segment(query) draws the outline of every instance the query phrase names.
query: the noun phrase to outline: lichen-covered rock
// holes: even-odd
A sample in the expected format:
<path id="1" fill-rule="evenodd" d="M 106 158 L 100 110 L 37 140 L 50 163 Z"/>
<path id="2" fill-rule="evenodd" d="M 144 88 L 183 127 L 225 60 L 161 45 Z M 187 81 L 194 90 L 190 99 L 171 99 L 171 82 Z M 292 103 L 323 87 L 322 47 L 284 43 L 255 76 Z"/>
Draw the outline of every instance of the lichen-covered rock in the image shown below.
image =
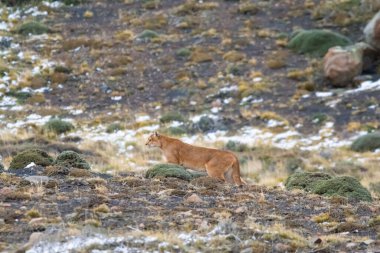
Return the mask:
<path id="1" fill-rule="evenodd" d="M 27 22 L 23 24 L 19 27 L 16 29 L 17 33 L 24 35 L 30 35 L 30 34 L 34 35 L 38 35 L 51 32 L 51 29 L 45 25 L 41 23 L 34 21 L 30 21 L 32 22 Z"/>
<path id="2" fill-rule="evenodd" d="M 324 57 L 324 74 L 325 78 L 331 82 L 335 86 L 343 87 L 347 86 L 352 83 L 353 79 L 357 76 L 361 74 L 363 69 L 363 55 L 364 49 L 369 46 L 364 43 L 358 43 L 353 46 L 348 47 L 344 48 L 340 47 L 333 47 L 329 49 L 327 53 Z"/>
<path id="3" fill-rule="evenodd" d="M 375 48 L 375 49 L 380 50 L 380 10 L 370 21 L 366 26 L 364 29 L 364 31 L 365 41 L 370 45 Z"/>
<path id="4" fill-rule="evenodd" d="M 68 132 L 74 129 L 74 127 L 71 123 L 60 119 L 54 118 L 52 119 L 51 119 L 47 122 L 45 124 L 43 128 L 47 131 L 49 132 L 53 132 L 56 134 L 60 134 Z"/>
<path id="5" fill-rule="evenodd" d="M 297 33 L 289 42 L 288 47 L 298 53 L 308 54 L 313 56 L 317 56 L 321 57 L 325 55 L 329 48 L 336 46 L 340 46 L 344 47 L 352 44 L 351 40 L 344 36 L 334 32 L 326 30 L 304 30 Z"/>
<path id="6" fill-rule="evenodd" d="M 296 172 L 288 177 L 285 183 L 285 185 L 288 190 L 295 189 L 301 189 L 310 192 L 312 192 L 316 184 L 320 183 L 319 182 L 327 180 L 333 178 L 328 174 L 320 172 Z"/>
<path id="7" fill-rule="evenodd" d="M 193 178 L 191 173 L 186 170 L 183 166 L 172 164 L 157 164 L 147 171 L 145 175 L 146 178 L 163 177 L 173 177 L 189 181 Z"/>
<path id="8" fill-rule="evenodd" d="M 313 192 L 320 195 L 331 196 L 337 195 L 346 197 L 350 199 L 365 201 L 372 201 L 371 195 L 367 189 L 363 187 L 357 179 L 352 177 L 346 176 L 337 177 L 326 180 L 319 181 L 314 187 Z"/>
<path id="9" fill-rule="evenodd" d="M 79 154 L 73 151 L 65 151 L 61 153 L 60 153 L 56 159 L 55 163 L 56 165 L 65 167 L 72 168 L 84 169 L 88 170 L 91 168 L 87 161 L 82 158 Z"/>
<path id="10" fill-rule="evenodd" d="M 37 149 L 29 149 L 19 153 L 14 157 L 13 158 L 11 163 L 9 167 L 9 169 L 22 169 L 26 167 L 28 165 L 33 162 L 37 165 L 44 166 L 48 166 L 52 164 L 54 160 L 53 158 L 44 151 Z"/>
<path id="11" fill-rule="evenodd" d="M 375 133 L 370 133 L 363 136 L 361 136 L 354 141 L 351 146 L 351 150 L 358 152 L 375 151 L 373 150 L 380 149 L 380 132 L 373 132 Z"/>

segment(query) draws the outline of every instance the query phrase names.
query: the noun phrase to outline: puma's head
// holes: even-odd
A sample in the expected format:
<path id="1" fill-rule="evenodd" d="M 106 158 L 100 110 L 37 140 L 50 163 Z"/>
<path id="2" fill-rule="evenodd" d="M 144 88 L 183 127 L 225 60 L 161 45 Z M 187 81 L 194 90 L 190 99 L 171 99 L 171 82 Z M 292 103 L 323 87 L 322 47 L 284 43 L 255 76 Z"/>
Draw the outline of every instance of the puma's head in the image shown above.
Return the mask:
<path id="1" fill-rule="evenodd" d="M 146 145 L 150 147 L 161 147 L 161 143 L 160 138 L 161 136 L 156 132 L 154 132 L 154 133 L 150 135 L 145 145 Z"/>

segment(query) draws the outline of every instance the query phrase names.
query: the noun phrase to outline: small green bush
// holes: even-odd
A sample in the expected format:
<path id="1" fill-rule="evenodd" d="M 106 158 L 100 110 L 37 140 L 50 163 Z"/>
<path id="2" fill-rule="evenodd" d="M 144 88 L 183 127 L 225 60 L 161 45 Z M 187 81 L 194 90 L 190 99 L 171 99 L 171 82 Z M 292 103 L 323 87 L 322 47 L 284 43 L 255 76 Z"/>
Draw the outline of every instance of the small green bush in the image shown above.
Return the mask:
<path id="1" fill-rule="evenodd" d="M 4 167 L 2 163 L 0 163 L 0 173 L 4 172 Z"/>
<path id="2" fill-rule="evenodd" d="M 329 48 L 336 46 L 340 46 L 344 47 L 352 44 L 351 40 L 344 36 L 337 33 L 325 30 L 304 30 L 297 33 L 289 42 L 288 47 L 298 53 L 307 54 L 320 57 L 324 56 L 327 52 Z"/>
<path id="3" fill-rule="evenodd" d="M 2 0 L 1 3 L 5 4 L 7 6 L 21 6 L 26 4 L 30 4 L 28 3 L 32 2 L 32 0 Z M 33 1 L 37 1 L 38 0 L 33 0 Z"/>
<path id="4" fill-rule="evenodd" d="M 56 159 L 55 163 L 56 165 L 65 167 L 72 168 L 84 169 L 88 170 L 90 169 L 90 165 L 88 164 L 86 160 L 85 160 L 77 153 L 73 151 L 65 151 L 61 153 L 60 153 Z"/>
<path id="5" fill-rule="evenodd" d="M 145 40 L 149 40 L 153 38 L 159 37 L 159 34 L 157 32 L 150 30 L 145 30 L 137 36 L 137 38 Z"/>
<path id="6" fill-rule="evenodd" d="M 6 95 L 9 96 L 16 98 L 18 103 L 22 104 L 25 103 L 28 98 L 32 97 L 32 94 L 28 92 L 20 92 L 12 90 L 8 92 L 7 91 Z"/>
<path id="7" fill-rule="evenodd" d="M 59 65 L 55 67 L 54 70 L 55 72 L 60 73 L 70 74 L 72 71 L 72 69 L 65 66 Z"/>
<path id="8" fill-rule="evenodd" d="M 53 132 L 57 134 L 60 134 L 68 132 L 74 129 L 74 127 L 71 123 L 60 119 L 54 118 L 52 119 L 51 119 L 47 122 L 45 124 L 43 128 L 45 130 L 49 132 Z"/>
<path id="9" fill-rule="evenodd" d="M 245 144 L 238 142 L 230 140 L 229 140 L 225 146 L 225 148 L 231 151 L 238 152 L 245 152 L 250 150 L 248 146 Z"/>
<path id="10" fill-rule="evenodd" d="M 113 123 L 109 125 L 108 124 L 106 131 L 108 133 L 113 133 L 120 130 L 122 130 L 125 128 L 119 123 Z"/>
<path id="11" fill-rule="evenodd" d="M 380 132 L 376 132 L 374 133 L 370 133 L 365 135 L 358 138 L 353 142 L 351 146 L 351 150 L 358 152 L 373 151 L 380 148 Z"/>
<path id="12" fill-rule="evenodd" d="M 294 173 L 297 169 L 304 169 L 305 166 L 303 161 L 302 160 L 302 159 L 295 157 L 290 157 L 286 159 L 285 166 L 286 170 L 290 173 Z"/>
<path id="13" fill-rule="evenodd" d="M 51 29 L 45 25 L 41 23 L 34 21 L 30 21 L 32 22 L 27 22 L 18 27 L 16 31 L 18 34 L 27 35 L 31 34 L 35 35 L 38 35 L 51 32 Z"/>
<path id="14" fill-rule="evenodd" d="M 371 195 L 367 189 L 363 187 L 357 179 L 349 176 L 343 176 L 341 177 L 337 177 L 322 181 L 320 181 L 314 186 L 313 193 L 321 195 L 329 196 L 333 196 L 337 195 L 346 197 L 350 199 L 365 201 L 372 201 Z"/>
<path id="15" fill-rule="evenodd" d="M 310 192 L 312 192 L 316 184 L 320 182 L 320 181 L 324 181 L 333 178 L 328 174 L 320 172 L 296 172 L 288 177 L 285 183 L 286 188 L 289 190 L 296 189 L 301 189 Z"/>
<path id="16" fill-rule="evenodd" d="M 293 189 L 300 189 L 316 194 L 327 196 L 341 196 L 356 200 L 367 201 L 372 201 L 372 197 L 367 189 L 363 187 L 357 179 L 349 176 L 332 177 L 328 174 L 319 172 L 297 172 L 288 177 L 286 181 L 285 185 L 288 190 Z"/>
<path id="17" fill-rule="evenodd" d="M 181 122 L 185 122 L 185 120 L 181 113 L 177 112 L 170 112 L 165 114 L 160 118 L 160 122 L 162 123 L 166 123 L 176 121 Z"/>
<path id="18" fill-rule="evenodd" d="M 188 48 L 180 48 L 182 49 L 178 49 L 176 52 L 176 56 L 180 58 L 188 58 L 191 54 L 191 50 Z"/>
<path id="19" fill-rule="evenodd" d="M 145 175 L 146 178 L 163 177 L 173 177 L 189 181 L 193 178 L 192 174 L 188 172 L 185 168 L 179 165 L 171 164 L 157 164 L 147 171 Z"/>
<path id="20" fill-rule="evenodd" d="M 183 126 L 180 126 L 176 127 L 171 127 L 167 128 L 164 132 L 168 134 L 168 135 L 172 135 L 177 136 L 183 135 L 187 133 L 187 129 Z"/>
<path id="21" fill-rule="evenodd" d="M 84 2 L 83 0 L 63 0 L 63 2 L 64 4 L 69 6 L 72 5 L 78 5 Z"/>
<path id="22" fill-rule="evenodd" d="M 29 164 L 33 162 L 37 165 L 44 166 L 48 166 L 52 164 L 54 160 L 51 156 L 50 156 L 44 151 L 37 149 L 29 149 L 19 153 L 14 157 L 13 158 L 11 163 L 9 167 L 9 169 L 22 169 L 26 167 Z"/>

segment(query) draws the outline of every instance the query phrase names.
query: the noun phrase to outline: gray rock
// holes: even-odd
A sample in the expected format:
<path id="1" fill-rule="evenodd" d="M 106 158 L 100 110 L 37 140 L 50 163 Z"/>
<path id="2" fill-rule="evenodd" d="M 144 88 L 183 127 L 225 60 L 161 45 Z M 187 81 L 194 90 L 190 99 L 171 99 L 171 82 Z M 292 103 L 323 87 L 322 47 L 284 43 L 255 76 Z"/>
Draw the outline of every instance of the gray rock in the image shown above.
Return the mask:
<path id="1" fill-rule="evenodd" d="M 367 43 L 373 47 L 378 50 L 380 50 L 380 10 L 370 21 L 366 26 L 364 29 L 364 34 L 366 43 Z"/>
<path id="2" fill-rule="evenodd" d="M 50 178 L 46 176 L 29 176 L 27 177 L 23 178 L 31 183 L 36 184 L 45 184 L 49 182 Z"/>

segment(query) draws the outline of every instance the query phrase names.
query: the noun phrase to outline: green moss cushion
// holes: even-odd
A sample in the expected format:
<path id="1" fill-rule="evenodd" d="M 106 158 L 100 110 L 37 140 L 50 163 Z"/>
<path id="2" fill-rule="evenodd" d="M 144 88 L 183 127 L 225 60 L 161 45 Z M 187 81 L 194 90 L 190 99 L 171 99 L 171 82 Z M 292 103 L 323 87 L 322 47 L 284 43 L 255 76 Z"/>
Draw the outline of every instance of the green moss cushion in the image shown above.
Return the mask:
<path id="1" fill-rule="evenodd" d="M 308 54 L 314 56 L 323 57 L 327 52 L 329 48 L 336 46 L 340 46 L 344 47 L 352 44 L 350 39 L 340 34 L 333 32 L 325 30 L 304 30 L 297 33 L 289 42 L 288 47 L 298 53 L 303 54 Z"/>
<path id="2" fill-rule="evenodd" d="M 33 162 L 37 165 L 44 166 L 48 166 L 52 164 L 54 160 L 51 156 L 50 156 L 44 151 L 37 149 L 29 149 L 19 153 L 14 157 L 13 158 L 11 163 L 9 169 L 22 169 L 24 168 L 29 164 Z"/>
<path id="3" fill-rule="evenodd" d="M 351 148 L 354 151 L 358 152 L 373 151 L 377 149 L 380 149 L 380 133 L 378 132 L 374 133 L 372 133 L 362 136 L 358 138 L 352 143 Z"/>
<path id="4" fill-rule="evenodd" d="M 163 177 L 173 177 L 189 181 L 193 178 L 192 174 L 186 170 L 183 166 L 172 164 L 157 164 L 147 171 L 145 176 L 146 178 Z"/>
<path id="5" fill-rule="evenodd" d="M 86 160 L 85 160 L 77 153 L 73 151 L 65 151 L 58 155 L 58 156 L 56 159 L 55 164 L 61 166 L 71 168 L 87 169 L 88 170 L 90 169 L 90 165 L 88 164 Z"/>

